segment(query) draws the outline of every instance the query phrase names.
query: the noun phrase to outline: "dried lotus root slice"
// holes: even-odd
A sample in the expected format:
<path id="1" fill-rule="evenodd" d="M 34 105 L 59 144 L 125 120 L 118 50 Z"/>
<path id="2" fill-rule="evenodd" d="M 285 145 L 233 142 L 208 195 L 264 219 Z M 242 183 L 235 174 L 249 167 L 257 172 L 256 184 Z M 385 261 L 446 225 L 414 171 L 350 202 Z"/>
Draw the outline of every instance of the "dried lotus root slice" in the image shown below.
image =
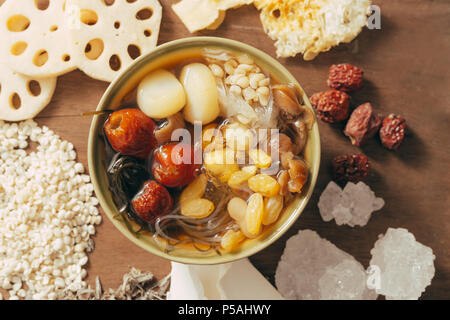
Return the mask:
<path id="1" fill-rule="evenodd" d="M 111 82 L 120 72 L 128 66 L 138 57 L 156 48 L 162 15 L 162 8 L 157 0 L 114 0 L 67 0 L 68 11 L 72 12 L 71 20 L 76 23 L 71 28 L 70 32 L 73 50 L 78 67 L 88 75 L 96 79 Z"/>
<path id="2" fill-rule="evenodd" d="M 12 69 L 20 73 L 36 77 L 48 77 L 61 75 L 77 68 L 71 56 L 68 29 L 65 18 L 65 0 L 7 0 L 2 6 L 0 12 L 0 38 L 2 42 L 0 49 L 0 62 L 8 64 Z"/>
<path id="3" fill-rule="evenodd" d="M 6 65 L 0 63 L 0 119 L 8 121 L 20 121 L 32 118 L 45 108 L 52 98 L 57 82 L 57 77 L 43 78 L 35 78 L 23 75 L 12 70 Z"/>

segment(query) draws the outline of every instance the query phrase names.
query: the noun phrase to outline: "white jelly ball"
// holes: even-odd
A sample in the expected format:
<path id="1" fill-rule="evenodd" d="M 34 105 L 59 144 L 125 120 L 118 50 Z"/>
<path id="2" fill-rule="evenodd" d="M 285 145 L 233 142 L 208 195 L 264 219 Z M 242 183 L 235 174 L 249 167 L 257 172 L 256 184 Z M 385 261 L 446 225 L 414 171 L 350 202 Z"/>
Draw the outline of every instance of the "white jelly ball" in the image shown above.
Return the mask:
<path id="1" fill-rule="evenodd" d="M 185 66 L 181 71 L 180 80 L 184 87 L 187 98 L 187 102 L 184 111 L 184 116 L 187 121 L 194 123 L 194 121 L 199 121 L 205 124 L 211 122 L 217 118 L 220 112 L 219 105 L 219 98 L 215 78 L 210 69 L 205 65 L 201 63 L 193 63 Z"/>
<path id="2" fill-rule="evenodd" d="M 148 117 L 160 119 L 174 115 L 182 109 L 186 103 L 186 95 L 183 87 L 177 78 L 169 71 L 162 69 L 158 69 L 147 75 L 140 83 L 137 90 L 137 102 L 139 107 Z"/>

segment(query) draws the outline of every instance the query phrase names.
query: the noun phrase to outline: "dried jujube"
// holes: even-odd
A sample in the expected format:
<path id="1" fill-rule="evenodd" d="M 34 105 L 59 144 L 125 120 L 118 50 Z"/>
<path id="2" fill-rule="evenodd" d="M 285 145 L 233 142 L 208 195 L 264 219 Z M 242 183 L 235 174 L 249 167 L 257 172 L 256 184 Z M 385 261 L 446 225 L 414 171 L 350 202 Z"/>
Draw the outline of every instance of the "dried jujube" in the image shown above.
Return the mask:
<path id="1" fill-rule="evenodd" d="M 363 71 L 359 68 L 349 64 L 343 63 L 345 64 L 332 65 L 329 69 L 329 77 L 327 83 L 330 88 L 346 92 L 350 92 L 355 91 L 361 88 L 363 84 Z"/>
<path id="2" fill-rule="evenodd" d="M 107 138 L 110 143 L 112 148 L 117 152 L 123 155 L 133 156 L 139 158 L 144 159 L 148 157 L 157 145 L 157 141 L 154 134 L 155 123 L 141 111 L 137 109 L 128 108 L 113 112 L 108 118 L 104 126 L 104 130 Z"/>
<path id="3" fill-rule="evenodd" d="M 370 171 L 370 163 L 368 159 L 365 155 L 361 154 L 354 154 L 352 155 L 341 155 L 334 158 L 333 163 L 333 177 L 336 182 L 342 185 L 344 185 L 348 182 L 356 183 L 365 179 L 368 175 Z"/>
<path id="4" fill-rule="evenodd" d="M 380 127 L 381 123 L 381 116 L 373 113 L 373 109 L 370 103 L 365 103 L 356 108 L 351 115 L 347 123 L 344 131 L 345 135 L 349 137 L 353 145 L 360 146 L 364 144 L 370 138 L 374 136 Z"/>
<path id="5" fill-rule="evenodd" d="M 347 119 L 349 114 L 350 96 L 344 92 L 336 90 L 327 90 L 329 91 L 320 92 L 313 95 L 310 99 L 311 104 L 316 108 L 317 116 L 323 121 L 331 123 L 335 123 L 343 121 Z"/>
<path id="6" fill-rule="evenodd" d="M 194 154 L 194 150 L 192 146 L 184 143 L 173 142 L 159 147 L 155 152 L 152 167 L 152 173 L 156 180 L 165 186 L 170 187 L 180 187 L 185 186 L 192 182 L 199 173 L 200 165 L 195 163 Z"/>
<path id="7" fill-rule="evenodd" d="M 131 204 L 135 213 L 144 221 L 150 223 L 154 223 L 157 218 L 169 213 L 173 206 L 173 200 L 166 188 L 154 180 L 150 180 L 145 182 L 142 188 L 136 196 L 132 199 Z"/>
<path id="8" fill-rule="evenodd" d="M 395 150 L 399 147 L 403 140 L 405 135 L 406 122 L 405 119 L 397 115 L 391 114 L 383 120 L 381 129 L 380 130 L 380 138 L 383 145 L 388 149 Z"/>

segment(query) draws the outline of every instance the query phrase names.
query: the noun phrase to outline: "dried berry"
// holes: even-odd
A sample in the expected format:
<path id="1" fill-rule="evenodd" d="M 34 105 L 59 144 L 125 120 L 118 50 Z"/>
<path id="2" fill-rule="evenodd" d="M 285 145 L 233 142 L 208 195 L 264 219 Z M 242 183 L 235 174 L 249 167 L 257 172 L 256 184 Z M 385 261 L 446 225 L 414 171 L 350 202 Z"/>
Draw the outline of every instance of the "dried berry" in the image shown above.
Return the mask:
<path id="1" fill-rule="evenodd" d="M 349 121 L 348 121 L 344 131 L 345 135 L 349 137 L 353 145 L 358 146 L 362 145 L 377 132 L 380 127 L 381 123 L 381 116 L 374 114 L 372 107 L 370 103 L 365 103 L 356 108 L 351 115 Z"/>
<path id="2" fill-rule="evenodd" d="M 139 158 L 144 159 L 148 157 L 157 145 L 157 142 L 154 133 L 155 123 L 141 111 L 137 109 L 128 108 L 119 110 L 112 113 L 105 122 L 104 129 L 106 136 L 112 147 L 115 151 L 123 155 L 133 156 Z"/>
<path id="3" fill-rule="evenodd" d="M 363 71 L 356 67 L 349 64 L 340 64 L 336 65 L 332 65 L 329 69 L 329 77 L 327 83 L 330 88 L 346 92 L 350 92 L 355 91 L 361 88 L 363 84 Z"/>
<path id="4" fill-rule="evenodd" d="M 157 182 L 153 180 L 148 180 L 150 181 L 145 182 L 142 188 L 139 193 L 135 195 L 131 202 L 134 211 L 144 222 L 154 223 L 157 218 L 165 214 L 169 213 L 172 208 L 173 204 L 173 200 L 171 196 L 165 187 L 161 185 Z"/>
<path id="5" fill-rule="evenodd" d="M 381 129 L 380 130 L 380 138 L 383 145 L 388 149 L 395 150 L 399 147 L 403 140 L 405 135 L 406 122 L 405 119 L 397 115 L 391 114 L 383 120 Z"/>
<path id="6" fill-rule="evenodd" d="M 318 117 L 322 120 L 330 123 L 334 123 L 343 121 L 347 119 L 349 114 L 350 96 L 344 92 L 336 90 L 328 90 L 328 91 L 317 93 L 313 95 L 310 99 L 312 105 L 316 108 Z"/>
<path id="7" fill-rule="evenodd" d="M 200 164 L 195 164 L 195 157 L 194 148 L 188 144 L 176 142 L 172 142 L 165 145 L 161 146 L 155 151 L 152 166 L 152 173 L 156 180 L 165 186 L 170 187 L 180 187 L 185 186 L 192 182 L 199 173 Z"/>
<path id="8" fill-rule="evenodd" d="M 334 180 L 339 184 L 343 185 L 350 181 L 351 182 L 356 183 L 363 180 L 368 176 L 370 169 L 370 164 L 368 159 L 365 155 L 361 154 L 356 154 L 352 155 L 343 155 L 335 157 L 333 161 L 333 170 Z"/>

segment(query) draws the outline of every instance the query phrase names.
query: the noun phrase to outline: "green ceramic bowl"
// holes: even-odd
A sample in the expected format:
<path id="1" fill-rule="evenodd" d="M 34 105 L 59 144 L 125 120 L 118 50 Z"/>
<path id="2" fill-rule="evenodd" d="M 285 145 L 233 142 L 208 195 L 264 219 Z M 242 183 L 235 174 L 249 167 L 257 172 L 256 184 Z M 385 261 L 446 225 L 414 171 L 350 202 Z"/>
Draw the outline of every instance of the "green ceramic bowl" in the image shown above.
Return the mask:
<path id="1" fill-rule="evenodd" d="M 137 236 L 128 229 L 124 221 L 117 218 L 118 211 L 108 187 L 106 172 L 105 149 L 104 142 L 100 135 L 106 115 L 96 115 L 93 119 L 90 130 L 88 149 L 88 160 L 90 173 L 97 197 L 105 213 L 119 231 L 136 244 L 151 253 L 173 261 L 190 264 L 214 264 L 230 262 L 253 255 L 270 245 L 289 229 L 301 214 L 312 194 L 318 174 L 320 162 L 320 140 L 318 127 L 316 122 L 310 131 L 308 141 L 305 150 L 305 157 L 310 167 L 310 177 L 303 193 L 294 200 L 284 211 L 278 221 L 257 238 L 245 241 L 239 250 L 232 253 L 224 253 L 220 255 L 213 253 L 205 255 L 191 249 L 183 248 L 167 253 L 154 242 L 150 233 Z M 256 63 L 281 83 L 294 83 L 300 86 L 294 77 L 277 61 L 263 52 L 245 44 L 228 39 L 211 37 L 193 37 L 169 42 L 159 46 L 150 53 L 139 58 L 118 77 L 115 81 L 111 83 L 98 105 L 97 110 L 113 109 L 118 107 L 123 99 L 128 94 L 136 87 L 142 78 L 152 70 L 165 65 L 188 58 L 206 47 L 211 48 L 221 48 L 240 53 L 246 53 L 254 59 Z M 311 108 L 307 95 L 303 91 L 303 98 L 308 107 Z"/>

